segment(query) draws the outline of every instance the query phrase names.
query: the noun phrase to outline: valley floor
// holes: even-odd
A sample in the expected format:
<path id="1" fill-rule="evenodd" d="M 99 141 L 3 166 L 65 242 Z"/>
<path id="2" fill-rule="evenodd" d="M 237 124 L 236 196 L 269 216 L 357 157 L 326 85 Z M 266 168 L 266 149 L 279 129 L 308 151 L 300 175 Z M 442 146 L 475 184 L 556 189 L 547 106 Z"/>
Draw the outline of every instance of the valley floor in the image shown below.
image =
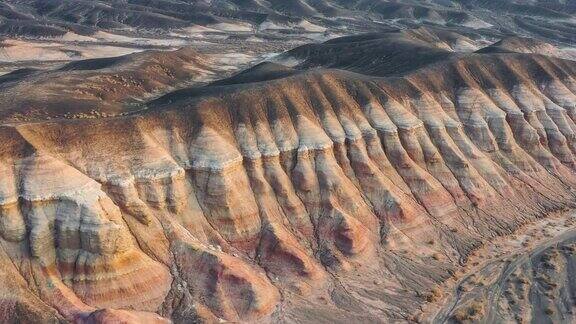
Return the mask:
<path id="1" fill-rule="evenodd" d="M 576 213 L 572 211 L 566 213 L 558 214 L 525 227 L 512 235 L 496 239 L 474 253 L 468 261 L 466 266 L 456 273 L 455 278 L 448 281 L 443 286 L 438 288 L 446 297 L 437 303 L 430 304 L 424 313 L 425 322 L 436 323 L 464 322 L 470 320 L 482 323 L 511 322 L 526 323 L 568 323 L 576 321 L 573 310 L 576 293 L 574 278 L 576 267 Z"/>

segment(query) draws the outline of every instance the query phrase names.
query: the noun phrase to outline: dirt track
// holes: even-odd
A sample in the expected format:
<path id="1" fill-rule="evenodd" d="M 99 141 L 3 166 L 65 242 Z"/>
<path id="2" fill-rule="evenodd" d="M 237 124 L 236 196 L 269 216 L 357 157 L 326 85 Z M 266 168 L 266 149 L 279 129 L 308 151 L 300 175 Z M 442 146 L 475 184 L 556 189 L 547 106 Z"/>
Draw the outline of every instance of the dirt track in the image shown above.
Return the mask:
<path id="1" fill-rule="evenodd" d="M 464 316 L 481 323 L 497 323 L 512 319 L 522 322 L 543 323 L 568 323 L 573 320 L 570 309 L 573 304 L 573 291 L 570 291 L 569 282 L 573 276 L 573 268 L 574 254 L 570 247 L 576 240 L 576 229 L 570 219 L 574 214 L 565 216 L 568 220 L 562 225 L 560 221 L 556 225 L 564 228 L 554 228 L 557 232 L 551 237 L 541 238 L 535 237 L 532 244 L 524 243 L 522 247 L 518 249 L 506 248 L 506 244 L 516 240 L 516 235 L 508 238 L 509 242 L 494 245 L 498 247 L 504 246 L 504 252 L 495 258 L 488 258 L 467 271 L 453 286 L 439 310 L 429 317 L 431 323 L 445 323 L 456 322 Z M 538 289 L 542 284 L 538 282 L 547 268 L 558 270 L 549 283 L 552 287 L 558 287 L 559 292 L 556 301 L 545 301 L 551 295 L 543 289 Z M 511 291 L 511 284 L 518 281 L 524 282 L 527 280 L 530 287 L 527 299 L 521 298 L 517 299 Z M 549 259 L 545 255 L 558 253 L 554 251 L 565 251 L 566 265 L 540 266 Z M 540 226 L 550 227 L 549 223 L 544 221 L 526 230 L 528 232 Z M 567 314 L 552 311 L 555 309 L 568 308 Z M 471 312 L 471 305 L 478 305 L 475 310 Z M 523 273 L 527 274 L 528 280 L 521 277 Z M 474 258 L 468 262 L 474 263 Z"/>

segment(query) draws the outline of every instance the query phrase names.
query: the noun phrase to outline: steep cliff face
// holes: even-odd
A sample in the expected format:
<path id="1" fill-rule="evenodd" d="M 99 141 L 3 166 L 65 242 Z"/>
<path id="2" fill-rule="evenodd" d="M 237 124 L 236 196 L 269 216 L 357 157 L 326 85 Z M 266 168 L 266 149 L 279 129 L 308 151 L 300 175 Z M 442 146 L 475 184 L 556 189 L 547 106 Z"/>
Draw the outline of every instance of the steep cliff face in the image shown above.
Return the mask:
<path id="1" fill-rule="evenodd" d="M 495 53 L 451 56 L 393 79 L 324 68 L 297 70 L 275 66 L 272 78 L 261 67 L 231 81 L 177 91 L 153 101 L 138 113 L 110 118 L 51 119 L 32 123 L 13 123 L 0 126 L 0 254 L 2 287 L 0 297 L 0 320 L 105 322 L 114 319 L 129 321 L 205 321 L 304 320 L 410 318 L 435 284 L 449 277 L 470 252 L 490 238 L 508 233 L 550 212 L 574 206 L 576 135 L 576 67 L 575 62 L 531 54 Z"/>

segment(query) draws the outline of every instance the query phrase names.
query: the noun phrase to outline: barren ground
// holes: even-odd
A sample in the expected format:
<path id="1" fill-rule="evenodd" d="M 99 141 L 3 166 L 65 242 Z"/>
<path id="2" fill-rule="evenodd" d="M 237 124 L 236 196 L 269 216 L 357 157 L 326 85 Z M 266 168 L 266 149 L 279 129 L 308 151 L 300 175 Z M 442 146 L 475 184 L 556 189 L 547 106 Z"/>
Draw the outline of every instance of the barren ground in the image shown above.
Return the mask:
<path id="1" fill-rule="evenodd" d="M 446 296 L 438 302 L 429 304 L 424 310 L 423 318 L 432 323 L 462 322 L 468 320 L 475 320 L 482 323 L 491 323 L 509 320 L 523 323 L 574 322 L 574 316 L 570 310 L 573 303 L 573 284 L 565 285 L 561 277 L 571 281 L 574 277 L 574 248 L 576 240 L 576 212 L 569 212 L 556 214 L 528 225 L 509 236 L 497 238 L 475 252 L 454 277 L 438 288 Z M 550 277 L 546 269 L 560 270 L 561 276 Z M 549 255 L 557 256 L 562 255 L 564 260 L 551 261 Z M 553 294 L 554 287 L 559 291 L 559 297 Z M 548 281 L 548 287 L 541 288 L 547 285 L 541 281 Z M 542 267 L 541 262 L 548 262 Z"/>

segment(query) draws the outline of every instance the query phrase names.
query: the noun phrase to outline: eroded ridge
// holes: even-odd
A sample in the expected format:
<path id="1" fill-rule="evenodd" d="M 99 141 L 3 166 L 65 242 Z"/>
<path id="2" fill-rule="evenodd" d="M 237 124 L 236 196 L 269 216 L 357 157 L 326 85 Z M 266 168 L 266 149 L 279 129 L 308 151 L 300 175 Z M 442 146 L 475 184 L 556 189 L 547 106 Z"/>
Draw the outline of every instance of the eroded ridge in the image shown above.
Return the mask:
<path id="1" fill-rule="evenodd" d="M 429 291 L 486 239 L 510 233 L 523 224 L 573 204 L 576 105 L 575 63 L 531 54 L 474 54 L 438 63 L 399 78 L 374 78 L 339 70 L 315 69 L 261 82 L 180 90 L 153 102 L 142 113 L 114 118 L 49 121 L 0 127 L 0 225 L 2 265 L 9 275 L 0 278 L 3 284 L 13 286 L 15 292 L 0 303 L 3 315 L 7 309 L 29 309 L 19 315 L 93 321 L 117 316 L 162 321 L 154 312 L 172 320 L 243 321 L 288 316 L 292 307 L 284 296 L 295 295 L 304 300 L 346 284 L 346 272 L 376 267 L 380 280 L 395 283 L 407 291 Z M 367 305 L 358 312 L 394 318 L 409 318 L 397 299 L 377 304 L 383 296 L 350 294 Z M 333 296 L 324 308 L 342 309 Z M 419 293 L 414 300 L 424 301 L 427 295 Z"/>

